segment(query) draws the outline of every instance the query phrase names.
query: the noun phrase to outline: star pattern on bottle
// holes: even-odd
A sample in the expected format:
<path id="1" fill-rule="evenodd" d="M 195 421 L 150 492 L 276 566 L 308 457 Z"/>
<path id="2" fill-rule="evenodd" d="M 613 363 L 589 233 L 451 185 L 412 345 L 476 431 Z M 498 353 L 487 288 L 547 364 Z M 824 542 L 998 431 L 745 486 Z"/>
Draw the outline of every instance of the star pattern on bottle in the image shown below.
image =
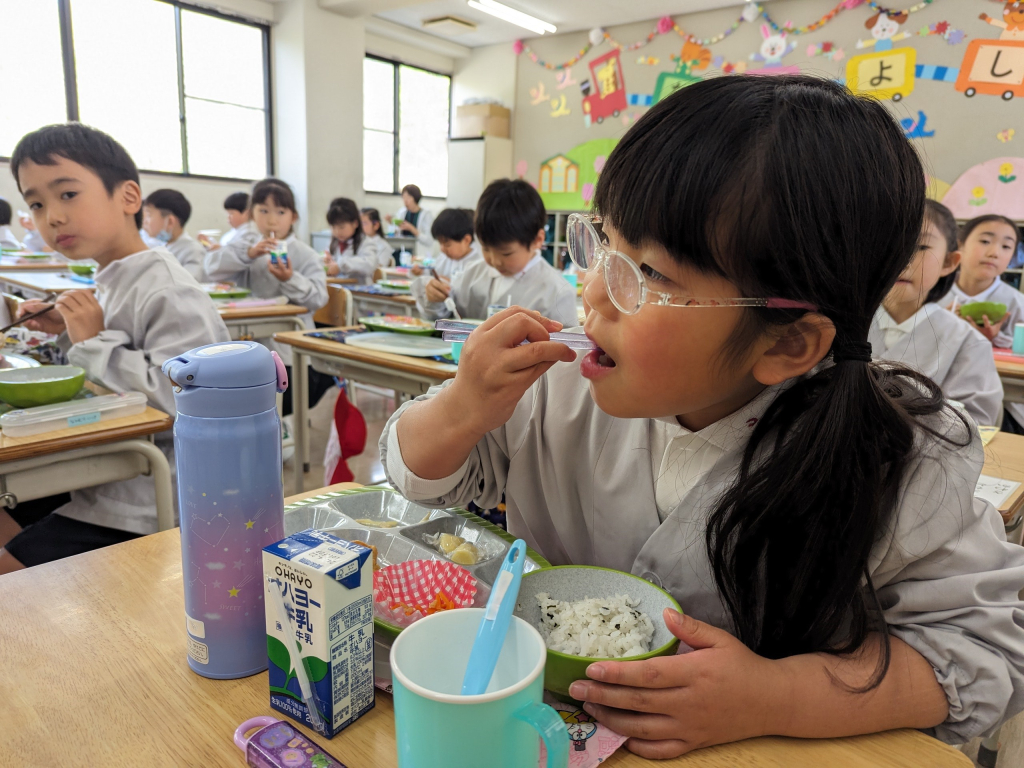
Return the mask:
<path id="1" fill-rule="evenodd" d="M 248 531 L 248 529 L 252 529 L 254 524 L 254 521 L 250 519 L 245 523 L 245 527 Z"/>
<path id="2" fill-rule="evenodd" d="M 230 597 L 237 597 L 240 590 L 239 588 L 235 587 L 231 588 L 229 588 L 228 592 Z"/>
<path id="3" fill-rule="evenodd" d="M 241 560 L 237 560 L 239 561 L 234 561 L 234 563 L 233 567 L 236 569 L 240 570 L 243 568 L 244 562 Z"/>

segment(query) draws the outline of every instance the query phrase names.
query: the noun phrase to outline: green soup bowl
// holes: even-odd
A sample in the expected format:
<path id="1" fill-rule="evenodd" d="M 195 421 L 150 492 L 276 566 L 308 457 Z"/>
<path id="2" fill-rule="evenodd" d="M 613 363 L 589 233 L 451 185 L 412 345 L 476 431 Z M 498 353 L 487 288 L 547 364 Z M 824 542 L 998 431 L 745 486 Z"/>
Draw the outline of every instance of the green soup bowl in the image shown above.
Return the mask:
<path id="1" fill-rule="evenodd" d="M 0 400 L 19 408 L 25 408 L 67 401 L 74 397 L 82 388 L 85 380 L 85 369 L 75 366 L 44 366 L 36 368 L 10 369 L 0 370 Z"/>

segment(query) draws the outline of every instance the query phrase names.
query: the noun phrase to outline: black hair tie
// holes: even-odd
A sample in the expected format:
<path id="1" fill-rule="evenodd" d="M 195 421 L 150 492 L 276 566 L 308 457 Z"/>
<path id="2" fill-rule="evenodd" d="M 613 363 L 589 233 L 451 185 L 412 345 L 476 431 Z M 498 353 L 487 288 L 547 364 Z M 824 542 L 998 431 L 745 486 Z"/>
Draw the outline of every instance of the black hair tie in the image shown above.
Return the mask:
<path id="1" fill-rule="evenodd" d="M 850 341 L 843 343 L 833 343 L 832 352 L 833 359 L 836 364 L 844 362 L 859 362 L 868 363 L 872 362 L 872 347 L 870 343 L 866 341 Z"/>

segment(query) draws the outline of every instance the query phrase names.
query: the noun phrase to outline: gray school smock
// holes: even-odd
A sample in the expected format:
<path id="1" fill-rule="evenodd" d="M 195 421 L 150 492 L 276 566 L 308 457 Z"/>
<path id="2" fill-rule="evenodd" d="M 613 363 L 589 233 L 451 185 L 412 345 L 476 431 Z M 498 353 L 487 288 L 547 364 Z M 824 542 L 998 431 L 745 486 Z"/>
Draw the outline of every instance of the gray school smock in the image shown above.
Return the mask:
<path id="1" fill-rule="evenodd" d="M 880 307 L 873 318 L 868 335 L 874 359 L 905 365 L 931 378 L 942 390 L 946 398 L 960 402 L 978 425 L 998 425 L 1002 412 L 1003 388 L 996 369 L 991 345 L 980 332 L 936 303 L 926 303 L 905 325 L 912 325 L 912 329 L 887 350 L 883 324 L 894 322 L 884 307 Z"/>
<path id="2" fill-rule="evenodd" d="M 293 274 L 289 281 L 281 282 L 269 272 L 269 254 L 263 254 L 254 260 L 249 258 L 248 250 L 263 238 L 254 226 L 250 226 L 224 247 L 206 254 L 205 267 L 209 281 L 228 281 L 250 289 L 254 297 L 263 298 L 286 297 L 290 303 L 306 307 L 309 312 L 300 317 L 306 328 L 313 328 L 312 313 L 326 304 L 328 298 L 326 278 L 322 257 L 310 247 L 292 235 L 284 240 Z M 292 356 L 291 347 L 268 338 L 257 341 L 278 353 L 286 365 L 291 365 Z"/>
<path id="3" fill-rule="evenodd" d="M 340 251 L 336 244 L 330 252 L 332 258 L 339 268 L 339 276 L 356 279 L 360 285 L 370 285 L 373 281 L 373 276 L 376 270 L 380 266 L 377 248 L 363 238 L 357 252 L 353 253 L 351 242 L 347 243 L 345 249 Z"/>
<path id="4" fill-rule="evenodd" d="M 455 277 L 469 267 L 479 262 L 483 262 L 482 251 L 478 243 L 474 241 L 469 252 L 463 258 L 455 260 L 441 254 L 435 258 L 433 268 L 437 273 L 439 277 L 447 278 L 450 283 Z M 429 271 L 411 280 L 410 293 L 417 301 L 417 306 L 422 315 L 428 303 L 426 297 L 426 286 L 433 277 Z"/>
<path id="5" fill-rule="evenodd" d="M 152 249 L 128 256 L 103 267 L 95 276 L 97 300 L 103 309 L 105 329 L 92 338 L 73 345 L 65 332 L 57 339 L 71 363 L 84 368 L 88 379 L 117 393 L 136 391 L 146 394 L 149 405 L 173 416 L 176 411 L 171 382 L 160 370 L 164 361 L 199 346 L 229 340 L 229 334 L 211 299 L 170 253 L 163 249 Z M 131 479 L 71 492 L 71 501 L 56 511 L 60 514 L 89 523 L 142 534 L 157 532 L 154 479 L 142 476 Z M 171 430 L 155 435 L 155 444 L 167 455 L 173 480 L 175 468 Z M 177 496 L 172 485 L 172 495 L 177 505 Z"/>
<path id="6" fill-rule="evenodd" d="M 542 259 L 515 280 L 508 290 L 511 300 L 511 304 L 538 311 L 546 317 L 561 322 L 565 328 L 579 326 L 575 290 L 561 274 Z M 482 259 L 468 266 L 451 279 L 451 294 L 461 317 L 473 319 L 486 319 L 488 307 L 491 303 L 491 292 L 493 284 L 502 278 L 501 274 L 491 267 Z M 444 304 L 426 301 L 424 281 L 418 289 L 414 286 L 418 308 L 425 319 L 438 319 L 452 316 Z M 502 296 L 502 304 L 507 299 Z"/>
<path id="7" fill-rule="evenodd" d="M 375 236 L 365 237 L 360 249 L 361 251 L 364 244 L 368 252 L 373 253 L 376 257 L 378 267 L 385 268 L 394 265 L 393 248 L 384 238 L 379 235 L 373 235 Z"/>
<path id="8" fill-rule="evenodd" d="M 414 477 L 403 464 L 394 424 L 410 403 L 404 404 L 387 423 L 378 444 L 388 480 L 406 497 L 432 507 L 461 506 L 474 499 L 483 508 L 496 506 L 505 491 L 509 533 L 522 538 L 555 565 L 574 563 L 607 567 L 640 575 L 672 592 L 684 611 L 702 621 L 733 632 L 732 623 L 716 587 L 705 547 L 706 517 L 736 476 L 745 439 L 721 456 L 703 482 L 691 488 L 663 523 L 657 511 L 651 456 L 651 419 L 618 419 L 599 410 L 575 364 L 556 364 L 525 393 L 508 422 L 482 438 L 461 468 L 443 480 L 425 481 Z M 959 743 L 988 732 L 1024 708 L 1024 605 L 1017 596 L 1024 581 L 1024 548 L 1005 542 L 1002 520 L 991 504 L 972 498 L 984 459 L 980 437 L 972 428 L 970 444 L 961 449 L 935 441 L 922 430 L 917 435 L 918 454 L 908 465 L 897 509 L 870 554 L 868 569 L 891 632 L 917 650 L 933 667 L 950 705 L 946 722 L 928 732 L 947 742 Z M 771 387 L 742 409 L 706 429 L 747 434 L 782 387 Z M 962 422 L 946 411 L 929 418 L 931 426 L 960 440 L 967 436 Z M 417 401 L 434 397 L 442 387 L 434 387 Z"/>
<path id="9" fill-rule="evenodd" d="M 164 246 L 198 282 L 205 282 L 204 264 L 206 252 L 193 238 L 183 231 L 177 240 L 168 243 Z"/>

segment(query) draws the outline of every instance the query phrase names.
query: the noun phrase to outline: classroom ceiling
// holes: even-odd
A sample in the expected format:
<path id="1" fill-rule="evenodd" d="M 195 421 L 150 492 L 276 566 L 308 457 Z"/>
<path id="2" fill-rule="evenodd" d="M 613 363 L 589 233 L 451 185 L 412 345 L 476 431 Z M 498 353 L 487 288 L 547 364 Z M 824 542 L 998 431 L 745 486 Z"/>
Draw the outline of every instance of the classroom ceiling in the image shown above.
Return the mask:
<path id="1" fill-rule="evenodd" d="M 555 3 L 550 0 L 501 0 L 504 4 L 555 25 L 558 33 L 588 30 L 598 26 L 607 27 L 658 18 L 665 15 L 677 15 L 745 4 L 745 0 L 632 0 L 559 0 Z M 394 7 L 394 0 L 378 0 L 383 5 L 392 6 L 376 10 L 375 15 L 386 20 L 469 47 L 474 47 L 509 42 L 522 38 L 538 37 L 534 33 L 470 7 L 465 0 L 432 0 Z M 422 27 L 423 20 L 452 15 L 477 24 L 476 31 L 451 36 L 434 33 Z"/>

